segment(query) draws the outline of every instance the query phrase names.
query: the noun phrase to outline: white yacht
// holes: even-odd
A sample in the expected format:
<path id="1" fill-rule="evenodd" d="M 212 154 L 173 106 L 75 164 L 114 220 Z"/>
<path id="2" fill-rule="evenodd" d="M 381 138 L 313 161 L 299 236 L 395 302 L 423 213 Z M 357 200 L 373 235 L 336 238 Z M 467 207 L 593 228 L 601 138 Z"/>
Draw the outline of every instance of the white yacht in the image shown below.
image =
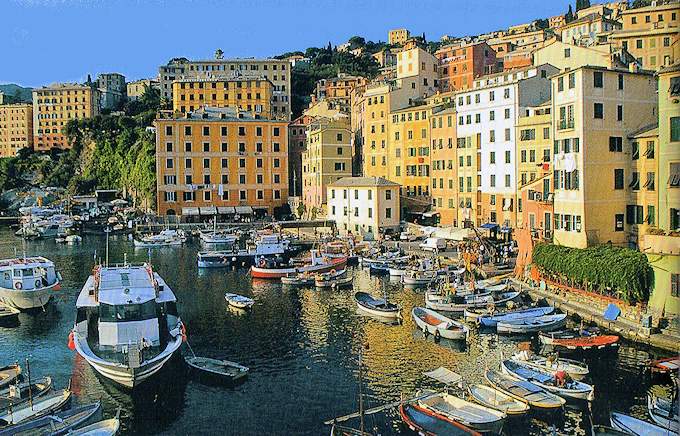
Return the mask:
<path id="1" fill-rule="evenodd" d="M 168 246 L 175 246 L 182 245 L 186 240 L 186 235 L 182 230 L 166 229 L 159 232 L 161 233 L 141 237 L 140 239 L 134 239 L 133 241 L 135 248 L 148 248 Z"/>
<path id="2" fill-rule="evenodd" d="M 60 289 L 60 276 L 56 271 L 54 263 L 43 257 L 24 257 L 11 259 L 0 260 L 0 302 L 12 307 L 22 310 L 26 310 L 44 307 L 49 301 L 53 293 Z"/>
<path id="3" fill-rule="evenodd" d="M 77 314 L 72 340 L 77 352 L 101 375 L 127 388 L 135 388 L 155 374 L 167 363 L 182 344 L 184 328 L 177 311 L 175 295 L 163 279 L 148 264 L 136 265 L 125 264 L 117 266 L 97 266 L 79 294 L 76 304 Z"/>

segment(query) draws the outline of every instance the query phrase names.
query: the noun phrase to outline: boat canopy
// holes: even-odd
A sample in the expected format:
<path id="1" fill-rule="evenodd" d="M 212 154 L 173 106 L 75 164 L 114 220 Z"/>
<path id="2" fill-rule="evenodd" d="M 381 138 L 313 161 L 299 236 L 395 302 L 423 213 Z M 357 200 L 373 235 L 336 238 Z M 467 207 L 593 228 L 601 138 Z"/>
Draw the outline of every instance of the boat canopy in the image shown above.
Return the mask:
<path id="1" fill-rule="evenodd" d="M 444 367 L 440 367 L 436 369 L 428 372 L 424 372 L 423 374 L 428 377 L 440 382 L 447 386 L 459 383 L 462 381 L 462 376 Z"/>

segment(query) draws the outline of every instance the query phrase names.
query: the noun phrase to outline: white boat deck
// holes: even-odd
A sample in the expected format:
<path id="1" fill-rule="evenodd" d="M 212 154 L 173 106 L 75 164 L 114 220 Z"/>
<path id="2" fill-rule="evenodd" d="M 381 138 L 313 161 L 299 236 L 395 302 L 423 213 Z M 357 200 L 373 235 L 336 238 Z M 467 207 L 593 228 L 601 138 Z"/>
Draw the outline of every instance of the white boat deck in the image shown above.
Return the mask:
<path id="1" fill-rule="evenodd" d="M 159 292 L 156 296 L 156 289 L 150 275 L 150 269 L 146 265 L 128 266 L 101 267 L 98 300 L 95 299 L 95 275 L 89 276 L 76 302 L 76 307 L 95 307 L 102 303 L 114 305 L 137 304 L 155 299 L 158 303 L 176 301 L 175 295 L 163 279 L 157 273 L 153 272 L 153 276 L 158 286 Z"/>

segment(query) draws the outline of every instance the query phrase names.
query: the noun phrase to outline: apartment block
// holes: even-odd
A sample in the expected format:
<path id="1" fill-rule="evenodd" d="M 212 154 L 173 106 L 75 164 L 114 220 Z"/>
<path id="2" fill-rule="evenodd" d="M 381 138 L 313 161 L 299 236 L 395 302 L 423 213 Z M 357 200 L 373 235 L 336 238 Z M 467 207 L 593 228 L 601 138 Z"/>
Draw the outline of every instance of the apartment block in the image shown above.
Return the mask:
<path id="1" fill-rule="evenodd" d="M 627 169 L 630 176 L 627 180 L 626 229 L 628 244 L 637 248 L 644 235 L 653 227 L 657 227 L 658 195 L 658 162 L 656 154 L 659 147 L 658 138 L 658 126 L 655 121 L 652 125 L 645 126 L 638 130 L 630 133 L 627 138 L 626 145 L 630 150 L 630 163 Z"/>
<path id="2" fill-rule="evenodd" d="M 190 218 L 198 215 L 210 217 L 216 214 L 233 214 L 234 208 L 252 208 L 256 215 L 272 214 L 288 200 L 288 125 L 286 121 L 258 119 L 251 113 L 238 111 L 233 108 L 215 108 L 205 107 L 192 112 L 161 116 L 155 120 L 156 132 L 157 200 L 159 215 L 179 215 Z"/>
<path id="3" fill-rule="evenodd" d="M 496 52 L 485 42 L 464 43 L 463 41 L 442 47 L 434 53 L 440 63 L 439 69 L 440 77 L 440 88 L 442 92 L 457 90 L 463 90 L 471 88 L 475 79 L 483 75 L 493 73 L 496 66 Z M 509 48 L 510 44 L 505 49 Z"/>
<path id="4" fill-rule="evenodd" d="M 316 101 L 327 100 L 330 106 L 348 114 L 351 109 L 351 104 L 352 90 L 357 87 L 364 88 L 368 82 L 366 78 L 358 76 L 353 76 L 341 73 L 337 77 L 321 80 L 316 83 L 315 94 Z"/>
<path id="5" fill-rule="evenodd" d="M 630 145 L 626 138 L 632 133 L 655 122 L 657 118 L 656 80 L 651 73 L 608 69 L 600 67 L 584 66 L 577 69 L 563 72 L 552 77 L 553 148 L 554 220 L 554 243 L 581 248 L 602 243 L 624 245 L 628 243 L 625 220 L 630 186 L 633 182 Z"/>
<path id="6" fill-rule="evenodd" d="M 671 65 L 680 60 L 680 3 L 674 2 L 666 4 L 658 4 L 651 6 L 626 10 L 621 13 L 623 27 L 610 35 L 610 40 L 633 55 L 638 61 L 642 68 L 657 70 Z"/>
<path id="7" fill-rule="evenodd" d="M 33 109 L 33 144 L 35 149 L 41 151 L 57 148 L 63 149 L 71 147 L 62 130 L 71 119 L 91 118 L 99 113 L 99 102 L 97 89 L 90 84 L 58 83 L 52 85 L 34 89 L 32 93 Z"/>
<path id="8" fill-rule="evenodd" d="M 437 58 L 421 47 L 417 45 L 414 40 L 411 40 L 404 45 L 404 50 L 397 54 L 397 83 L 400 88 L 414 97 L 426 97 L 436 92 L 439 85 L 438 81 L 439 75 L 438 69 L 439 61 Z"/>
<path id="9" fill-rule="evenodd" d="M 388 31 L 388 44 L 393 45 L 399 45 L 403 44 L 410 38 L 410 34 L 409 30 L 401 28 L 403 29 L 394 29 Z"/>
<path id="10" fill-rule="evenodd" d="M 312 211 L 323 214 L 326 203 L 326 197 L 328 185 L 344 177 L 352 177 L 352 147 L 350 139 L 351 134 L 349 117 L 342 113 L 332 118 L 319 117 L 312 120 L 307 129 L 307 138 L 306 149 L 302 155 L 302 200 L 309 214 L 313 215 Z"/>
<path id="11" fill-rule="evenodd" d="M 300 117 L 289 124 L 288 133 L 289 137 L 288 144 L 288 160 L 289 194 L 293 197 L 299 197 L 302 193 L 302 155 L 306 148 L 306 133 L 307 125 L 303 117 Z"/>
<path id="12" fill-rule="evenodd" d="M 143 79 L 129 82 L 128 82 L 126 86 L 127 90 L 127 99 L 134 101 L 139 99 L 143 96 L 147 89 L 160 89 L 160 85 L 158 81 L 153 79 Z"/>
<path id="13" fill-rule="evenodd" d="M 658 112 L 659 116 L 658 137 L 658 171 L 659 211 L 658 224 L 660 228 L 666 231 L 680 231 L 680 82 L 680 63 L 676 63 L 674 66 L 662 69 L 658 74 Z"/>
<path id="14" fill-rule="evenodd" d="M 169 102 L 173 102 L 173 90 L 172 81 L 183 78 L 204 78 L 209 75 L 215 77 L 261 79 L 269 80 L 273 84 L 272 111 L 275 118 L 290 120 L 291 110 L 290 104 L 291 98 L 291 66 L 289 60 L 267 59 L 220 59 L 191 61 L 185 58 L 174 58 L 165 65 L 159 67 L 159 77 L 161 98 Z"/>
<path id="15" fill-rule="evenodd" d="M 364 123 L 362 127 L 363 137 L 363 175 L 369 177 L 383 177 L 388 179 L 391 175 L 387 164 L 388 152 L 388 119 L 390 112 L 390 100 L 396 96 L 394 84 L 389 83 L 374 83 L 368 86 L 364 95 L 363 112 Z"/>
<path id="16" fill-rule="evenodd" d="M 583 65 L 599 66 L 607 68 L 616 68 L 623 67 L 627 68 L 629 64 L 635 60 L 630 54 L 611 43 L 591 45 L 592 46 L 580 46 L 555 40 L 533 52 L 533 59 L 534 65 L 550 64 L 556 67 L 560 70 L 575 69 Z"/>
<path id="17" fill-rule="evenodd" d="M 10 157 L 15 156 L 20 149 L 33 147 L 33 107 L 31 103 L 20 103 L 18 104 L 12 104 L 0 105 L 0 157 Z"/>
<path id="18" fill-rule="evenodd" d="M 576 45 L 583 45 L 588 46 L 598 42 L 599 35 L 621 29 L 621 23 L 598 13 L 591 13 L 566 24 L 560 29 L 561 33 L 561 41 Z"/>
<path id="19" fill-rule="evenodd" d="M 480 78 L 474 81 L 472 90 L 461 92 L 456 95 L 457 125 L 457 134 L 459 138 L 480 136 L 479 177 L 478 189 L 481 193 L 478 215 L 484 221 L 510 227 L 515 226 L 517 218 L 517 184 L 516 175 L 517 155 L 516 125 L 520 114 L 527 108 L 539 106 L 550 100 L 550 76 L 558 70 L 549 64 L 510 72 L 499 73 Z"/>
<path id="20" fill-rule="evenodd" d="M 338 180 L 328 185 L 326 196 L 328 200 L 327 218 L 336 222 L 339 232 L 344 235 L 348 234 L 359 235 L 365 240 L 374 240 L 379 234 L 392 233 L 398 233 L 400 225 L 400 198 L 398 192 L 399 185 L 384 178 L 376 177 L 347 177 Z"/>
<path id="21" fill-rule="evenodd" d="M 439 214 L 439 221 L 441 225 L 452 226 L 457 226 L 458 222 L 459 193 L 457 185 L 458 163 L 457 158 L 456 113 L 453 100 L 455 96 L 451 92 L 443 98 L 441 103 L 433 107 L 430 118 L 431 140 L 431 151 L 430 162 L 432 206 Z M 436 104 L 433 100 L 432 105 Z"/>
<path id="22" fill-rule="evenodd" d="M 120 105 L 126 98 L 127 88 L 125 78 L 122 74 L 116 73 L 102 73 L 97 76 L 95 83 L 97 88 L 99 97 L 99 106 L 100 110 L 105 109 L 114 109 Z"/>
<path id="23" fill-rule="evenodd" d="M 284 119 L 284 117 L 277 117 L 273 110 L 273 85 L 269 80 L 262 78 L 255 79 L 229 78 L 213 76 L 202 78 L 185 78 L 177 79 L 172 83 L 173 93 L 173 110 L 182 113 L 192 112 L 203 106 L 216 107 L 232 107 L 242 111 L 252 112 L 255 116 L 267 119 Z"/>

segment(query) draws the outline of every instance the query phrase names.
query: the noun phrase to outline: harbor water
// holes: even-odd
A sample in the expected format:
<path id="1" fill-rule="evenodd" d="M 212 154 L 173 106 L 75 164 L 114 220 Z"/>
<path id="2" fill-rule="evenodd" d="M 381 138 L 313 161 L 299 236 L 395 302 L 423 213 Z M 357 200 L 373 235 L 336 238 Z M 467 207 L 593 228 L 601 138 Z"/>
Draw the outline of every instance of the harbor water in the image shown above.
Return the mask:
<path id="1" fill-rule="evenodd" d="M 461 374 L 466 383 L 482 383 L 485 368 L 497 368 L 501 357 L 516 353 L 519 339 L 479 333 L 473 330 L 467 347 L 423 337 L 409 317 L 411 308 L 423 304 L 423 292 L 404 288 L 386 278 L 373 277 L 358 267 L 351 268 L 355 278 L 354 289 L 340 290 L 290 289 L 272 282 L 253 282 L 245 269 L 198 270 L 195 253 L 201 248 L 198 242 L 160 249 L 136 249 L 125 236 L 110 237 L 109 263 L 152 261 L 155 269 L 177 294 L 179 313 L 186 325 L 189 342 L 197 355 L 235 361 L 251 368 L 245 383 L 232 387 L 211 386 L 192 380 L 179 359 L 149 383 L 131 393 L 102 380 L 87 363 L 66 346 L 75 317 L 75 300 L 96 259 L 105 256 L 105 237 L 87 235 L 80 245 L 58 245 L 52 240 L 23 242 L 4 227 L 0 231 L 0 259 L 22 255 L 42 255 L 54 261 L 63 278 L 62 290 L 44 312 L 22 313 L 17 327 L 0 327 L 0 366 L 29 358 L 32 376 L 51 375 L 59 388 L 71 382 L 76 403 L 102 401 L 106 416 L 112 416 L 120 407 L 123 434 L 322 435 L 331 429 L 322 422 L 359 410 L 359 351 L 363 349 L 363 388 L 366 409 L 398 400 L 423 388 L 438 388 L 437 383 L 426 378 L 422 373 L 443 366 Z M 618 354 L 589 361 L 596 399 L 590 406 L 582 404 L 569 405 L 564 413 L 506 422 L 505 434 L 551 434 L 590 435 L 590 424 L 608 424 L 610 411 L 621 411 L 644 419 L 646 415 L 646 393 L 654 381 L 644 372 L 644 361 L 660 356 L 653 351 L 624 341 Z M 358 289 L 378 295 L 386 292 L 391 300 L 403 306 L 404 321 L 398 325 L 388 325 L 359 314 L 352 297 Z M 411 434 L 401 422 L 396 408 L 365 417 L 367 430 L 384 435 Z M 257 301 L 251 312 L 241 313 L 229 309 L 223 296 L 226 291 L 250 296 Z M 358 420 L 350 420 L 347 424 L 358 426 Z"/>

